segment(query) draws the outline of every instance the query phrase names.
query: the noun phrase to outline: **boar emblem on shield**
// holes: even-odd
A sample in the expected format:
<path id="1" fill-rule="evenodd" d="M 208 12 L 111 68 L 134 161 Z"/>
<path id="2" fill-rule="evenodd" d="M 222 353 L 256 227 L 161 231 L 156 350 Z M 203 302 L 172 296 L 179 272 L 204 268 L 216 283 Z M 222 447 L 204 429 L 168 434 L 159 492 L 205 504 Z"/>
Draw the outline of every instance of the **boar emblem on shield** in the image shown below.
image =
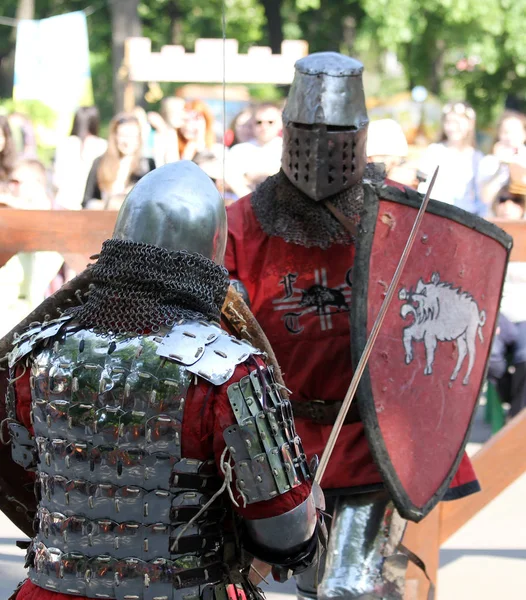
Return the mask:
<path id="1" fill-rule="evenodd" d="M 427 284 L 420 278 L 415 290 L 403 288 L 399 291 L 399 299 L 405 301 L 400 310 L 400 315 L 404 320 L 412 316 L 414 321 L 403 330 L 403 341 L 406 365 L 413 361 L 413 341 L 424 341 L 426 356 L 425 375 L 432 375 L 436 348 L 439 342 L 456 340 L 458 352 L 457 362 L 449 380 L 455 381 L 467 355 L 468 359 L 468 368 L 463 380 L 463 385 L 468 385 L 471 372 L 475 362 L 477 336 L 484 343 L 482 328 L 487 320 L 485 310 L 480 310 L 473 296 L 447 282 L 441 282 L 439 273 L 434 273 Z"/>

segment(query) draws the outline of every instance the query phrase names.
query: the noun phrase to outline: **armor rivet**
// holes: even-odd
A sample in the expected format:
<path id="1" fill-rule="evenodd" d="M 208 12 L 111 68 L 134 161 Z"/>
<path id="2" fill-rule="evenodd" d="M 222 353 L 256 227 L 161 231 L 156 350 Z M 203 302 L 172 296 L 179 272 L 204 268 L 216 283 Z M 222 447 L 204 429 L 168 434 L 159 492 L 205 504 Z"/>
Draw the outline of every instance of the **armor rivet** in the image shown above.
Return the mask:
<path id="1" fill-rule="evenodd" d="M 65 459 L 65 463 L 67 468 L 70 468 L 70 465 L 71 461 L 70 456 L 66 456 Z"/>
<path id="2" fill-rule="evenodd" d="M 65 502 L 67 506 L 68 504 L 69 506 L 70 502 L 69 492 L 66 492 L 64 496 L 65 496 Z"/>
<path id="3" fill-rule="evenodd" d="M 47 466 L 50 466 L 51 464 L 51 456 L 49 452 L 46 452 L 45 457 L 45 461 Z"/>
<path id="4" fill-rule="evenodd" d="M 116 498 L 115 501 L 115 509 L 118 514 L 120 511 L 120 502 L 118 498 Z"/>
<path id="5" fill-rule="evenodd" d="M 46 421 L 48 428 L 51 428 L 51 416 L 49 415 L 47 415 Z"/>
<path id="6" fill-rule="evenodd" d="M 94 508 L 94 501 L 93 496 L 89 496 L 88 501 L 89 508 L 92 509 Z"/>
<path id="7" fill-rule="evenodd" d="M 246 446 L 249 448 L 251 448 L 252 445 L 250 440 L 247 439 L 246 442 Z"/>
<path id="8" fill-rule="evenodd" d="M 115 536 L 114 543 L 114 547 L 115 549 L 119 549 L 119 539 L 116 537 Z"/>
<path id="9" fill-rule="evenodd" d="M 196 337 L 196 335 L 190 332 L 184 331 L 183 334 L 184 336 L 189 337 L 195 339 Z"/>
<path id="10" fill-rule="evenodd" d="M 30 387 L 33 391 L 35 387 L 35 381 L 33 376 L 31 376 L 30 379 Z"/>
<path id="11" fill-rule="evenodd" d="M 150 394 L 150 402 L 153 404 L 155 402 L 157 393 L 156 390 L 152 390 Z"/>
<path id="12" fill-rule="evenodd" d="M 84 577 L 86 582 L 89 583 L 91 578 L 91 571 L 90 569 L 86 569 Z"/>
<path id="13" fill-rule="evenodd" d="M 233 455 L 234 453 L 235 455 L 236 451 L 235 447 L 231 446 L 230 445 L 229 450 Z"/>
<path id="14" fill-rule="evenodd" d="M 257 475 L 259 476 L 256 476 L 256 480 L 260 483 L 263 481 L 261 476 Z"/>
<path id="15" fill-rule="evenodd" d="M 128 383 L 126 383 L 124 387 L 124 392 L 125 398 L 129 398 L 130 394 L 130 384 Z"/>
<path id="16" fill-rule="evenodd" d="M 150 578 L 148 574 L 145 574 L 144 577 L 144 585 L 147 589 L 150 585 Z"/>
<path id="17" fill-rule="evenodd" d="M 272 472 L 273 472 L 273 474 L 277 476 L 278 475 L 278 471 L 275 467 Z"/>
<path id="18" fill-rule="evenodd" d="M 245 480 L 240 480 L 238 481 L 239 487 L 243 489 L 246 485 L 244 481 Z"/>
<path id="19" fill-rule="evenodd" d="M 261 463 L 264 462 L 265 458 L 264 456 L 261 456 L 257 458 L 257 461 Z"/>
<path id="20" fill-rule="evenodd" d="M 88 544 L 90 547 L 93 546 L 93 538 L 92 533 L 89 533 L 88 536 Z"/>

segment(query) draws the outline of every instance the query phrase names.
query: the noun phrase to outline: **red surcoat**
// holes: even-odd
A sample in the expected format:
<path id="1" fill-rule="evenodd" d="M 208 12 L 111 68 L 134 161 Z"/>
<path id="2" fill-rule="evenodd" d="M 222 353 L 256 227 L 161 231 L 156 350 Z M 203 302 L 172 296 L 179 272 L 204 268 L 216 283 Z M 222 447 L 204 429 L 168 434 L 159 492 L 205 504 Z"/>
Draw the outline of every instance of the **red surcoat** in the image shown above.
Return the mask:
<path id="1" fill-rule="evenodd" d="M 311 248 L 285 242 L 282 238 L 268 235 L 263 231 L 254 214 L 249 195 L 227 207 L 229 233 L 225 264 L 232 278 L 240 280 L 247 289 L 252 311 L 268 337 L 281 368 L 286 385 L 292 392 L 291 399 L 297 401 L 342 401 L 352 378 L 350 328 L 348 311 L 351 298 L 351 271 L 354 260 L 354 245 L 333 245 L 327 249 Z M 362 422 L 344 425 L 324 477 L 322 486 L 326 491 L 347 488 L 364 488 L 381 485 L 382 479 L 370 453 Z M 319 425 L 308 419 L 297 418 L 295 424 L 309 458 L 315 454 L 321 456 L 333 425 Z M 470 461 L 465 455 L 445 499 L 453 499 L 478 491 L 479 487 Z M 330 295 L 331 310 L 320 310 L 324 299 L 321 294 Z"/>

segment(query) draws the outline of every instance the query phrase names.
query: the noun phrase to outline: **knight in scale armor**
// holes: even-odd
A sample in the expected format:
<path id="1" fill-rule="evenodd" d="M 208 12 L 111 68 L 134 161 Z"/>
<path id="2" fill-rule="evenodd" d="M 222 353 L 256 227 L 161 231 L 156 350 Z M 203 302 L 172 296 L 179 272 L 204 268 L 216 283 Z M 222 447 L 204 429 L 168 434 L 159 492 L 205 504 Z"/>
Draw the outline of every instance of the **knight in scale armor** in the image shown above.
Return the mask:
<path id="1" fill-rule="evenodd" d="M 365 150 L 368 122 L 362 79 L 363 65 L 353 58 L 324 51 L 299 60 L 284 112 L 282 169 L 247 196 L 227 208 L 229 232 L 225 264 L 270 341 L 288 386 L 297 426 L 308 456 L 322 455 L 360 355 L 354 349 L 366 339 L 365 322 L 369 330 L 379 309 L 371 310 L 373 300 L 382 301 L 423 197 L 385 178 L 379 166 L 367 165 Z M 331 515 L 327 560 L 296 577 L 299 598 L 305 599 L 402 599 L 406 559 L 399 551 L 406 519 L 418 520 L 440 500 L 461 498 L 480 489 L 470 462 L 463 451 L 472 408 L 477 398 L 489 347 L 487 341 L 477 352 L 480 368 L 472 379 L 462 424 L 449 424 L 433 413 L 442 406 L 442 415 L 452 419 L 461 402 L 458 392 L 467 394 L 469 389 L 440 379 L 440 368 L 412 374 L 417 367 L 404 357 L 402 338 L 405 317 L 395 303 L 390 317 L 392 352 L 377 342 L 379 356 L 372 355 L 369 364 L 378 370 L 370 387 L 380 386 L 378 403 L 362 384 L 347 416 L 321 483 Z M 419 254 L 425 272 L 415 277 L 431 277 L 434 271 L 452 269 L 470 255 L 468 248 L 447 263 L 436 246 L 445 241 L 452 224 L 470 220 L 464 211 L 431 202 L 430 212 L 438 216 L 424 219 L 425 232 L 414 248 L 427 250 Z M 391 406 L 386 395 L 408 400 L 392 418 L 383 420 Z M 403 444 L 413 444 L 398 472 L 392 455 Z M 417 407 L 428 405 L 431 409 L 414 422 L 408 408 L 413 401 Z M 368 271 L 382 262 L 391 269 L 389 275 L 373 276 Z M 431 490 L 401 489 L 410 478 L 415 488 L 429 481 Z M 463 233 L 448 244 L 459 249 L 467 234 Z M 492 251 L 505 261 L 506 248 L 496 245 Z M 382 438 L 379 423 L 395 430 Z M 488 232 L 487 225 L 478 220 L 472 227 Z M 503 274 L 501 263 L 494 265 L 497 280 Z M 436 449 L 446 447 L 444 440 L 448 440 L 446 459 Z M 415 377 L 424 377 L 420 394 Z M 397 378 L 406 377 L 398 393 Z M 364 247 L 377 243 L 367 256 Z M 436 339 L 425 343 L 435 351 Z M 447 228 L 438 218 L 450 218 Z M 492 284 L 498 297 L 500 282 Z M 391 492 L 397 487 L 401 501 Z M 442 439 L 433 440 L 439 428 Z M 411 258 L 407 268 L 419 263 Z M 447 360 L 456 360 L 452 349 Z M 476 285 L 485 277 L 473 277 Z M 453 408 L 446 408 L 446 395 Z"/>
<path id="2" fill-rule="evenodd" d="M 253 556 L 274 565 L 274 575 L 281 580 L 310 566 L 319 552 L 320 523 L 310 473 L 290 407 L 260 350 L 225 333 L 218 324 L 229 281 L 223 262 L 227 235 L 224 202 L 207 176 L 193 163 L 182 161 L 154 170 L 137 184 L 122 206 L 112 239 L 105 242 L 91 273 L 91 288 L 81 304 L 65 311 L 61 317 L 34 324 L 16 338 L 8 359 L 8 389 L 3 427 L 10 434 L 12 459 L 25 470 L 20 474 L 25 483 L 33 479 L 38 503 L 27 559 L 29 577 L 12 597 L 18 600 L 65 600 L 71 597 L 128 600 L 251 600 L 261 596 L 248 577 Z M 18 468 L 3 462 L 2 470 Z"/>

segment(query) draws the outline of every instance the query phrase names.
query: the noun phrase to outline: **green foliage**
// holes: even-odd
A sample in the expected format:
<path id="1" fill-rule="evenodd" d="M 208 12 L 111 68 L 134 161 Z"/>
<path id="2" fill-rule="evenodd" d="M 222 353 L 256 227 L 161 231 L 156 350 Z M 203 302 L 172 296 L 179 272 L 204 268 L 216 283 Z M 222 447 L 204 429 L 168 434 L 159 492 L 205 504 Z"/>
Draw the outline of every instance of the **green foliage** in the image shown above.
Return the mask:
<path id="1" fill-rule="evenodd" d="M 450 97 L 464 97 L 474 104 L 483 123 L 492 119 L 508 96 L 526 98 L 526 0 L 428 0 L 424 3 L 420 0 L 281 0 L 282 27 L 285 39 L 306 39 L 311 51 L 334 50 L 356 55 L 364 62 L 379 93 L 383 96 L 420 83 L 446 100 Z M 196 39 L 223 36 L 222 0 L 142 0 L 139 9 L 144 35 L 151 38 L 154 51 L 168 43 L 180 43 L 189 51 L 193 50 Z M 42 18 L 84 8 L 92 2 L 96 10 L 88 19 L 95 99 L 104 118 L 109 119 L 112 113 L 111 21 L 108 0 L 37 0 L 35 17 Z M 262 0 L 225 0 L 226 37 L 238 39 L 240 51 L 245 52 L 252 44 L 269 44 Z M 386 77 L 381 59 L 386 50 L 395 52 L 403 66 L 405 75 L 397 78 Z M 0 25 L 0 57 L 5 57 L 13 49 L 14 37 L 10 28 Z M 17 0 L 2 0 L 2 16 L 12 17 L 16 15 Z M 277 99 L 282 91 L 254 88 L 257 97 Z M 169 93 L 174 86 L 164 86 Z"/>
<path id="2" fill-rule="evenodd" d="M 5 100 L 0 100 L 0 113 L 7 114 L 14 112 L 18 112 L 28 116 L 34 124 L 38 124 L 51 129 L 55 125 L 57 117 L 56 113 L 53 110 L 43 103 L 37 100 L 24 100 L 15 101 L 11 99 L 7 99 Z"/>

